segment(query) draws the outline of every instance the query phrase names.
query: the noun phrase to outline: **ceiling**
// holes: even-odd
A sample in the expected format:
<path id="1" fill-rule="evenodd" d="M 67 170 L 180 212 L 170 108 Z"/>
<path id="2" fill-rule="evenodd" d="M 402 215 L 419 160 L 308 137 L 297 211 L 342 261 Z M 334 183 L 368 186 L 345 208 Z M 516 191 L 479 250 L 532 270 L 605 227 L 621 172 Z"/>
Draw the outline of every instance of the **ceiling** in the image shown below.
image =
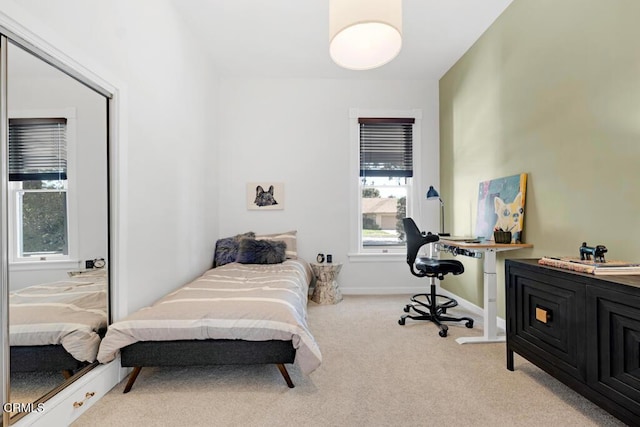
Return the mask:
<path id="1" fill-rule="evenodd" d="M 329 56 L 329 22 L 329 0 L 172 0 L 176 10 L 206 47 L 221 77 L 323 78 L 410 79 L 439 79 L 473 44 L 513 0 L 403 0 L 403 45 L 400 54 L 391 62 L 377 69 L 364 71 L 345 70 L 334 64 Z"/>

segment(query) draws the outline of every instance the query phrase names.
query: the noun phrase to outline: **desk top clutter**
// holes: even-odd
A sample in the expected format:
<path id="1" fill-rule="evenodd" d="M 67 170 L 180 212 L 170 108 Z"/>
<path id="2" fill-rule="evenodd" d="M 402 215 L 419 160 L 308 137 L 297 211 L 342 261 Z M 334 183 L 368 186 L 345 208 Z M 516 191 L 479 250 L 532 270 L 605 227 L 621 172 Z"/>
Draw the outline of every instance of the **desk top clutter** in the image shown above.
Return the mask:
<path id="1" fill-rule="evenodd" d="M 585 273 L 597 275 L 640 275 L 640 263 L 635 263 L 626 261 L 612 260 L 606 260 L 605 255 L 608 251 L 604 245 L 589 246 L 584 241 L 579 248 L 579 257 L 573 257 L 569 256 L 559 257 L 545 256 L 538 260 L 538 264 Z"/>

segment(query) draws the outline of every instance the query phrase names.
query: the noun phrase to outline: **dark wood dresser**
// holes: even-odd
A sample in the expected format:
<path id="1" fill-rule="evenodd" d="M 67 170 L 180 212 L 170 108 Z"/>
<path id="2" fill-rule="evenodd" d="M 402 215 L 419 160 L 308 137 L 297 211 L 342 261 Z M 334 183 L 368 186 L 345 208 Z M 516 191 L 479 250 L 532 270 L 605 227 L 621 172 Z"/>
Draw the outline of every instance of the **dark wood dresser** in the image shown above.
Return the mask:
<path id="1" fill-rule="evenodd" d="M 514 371 L 514 351 L 629 425 L 640 425 L 640 275 L 614 276 L 599 276 L 539 265 L 537 259 L 527 260 L 505 260 L 507 357 L 507 369 Z"/>

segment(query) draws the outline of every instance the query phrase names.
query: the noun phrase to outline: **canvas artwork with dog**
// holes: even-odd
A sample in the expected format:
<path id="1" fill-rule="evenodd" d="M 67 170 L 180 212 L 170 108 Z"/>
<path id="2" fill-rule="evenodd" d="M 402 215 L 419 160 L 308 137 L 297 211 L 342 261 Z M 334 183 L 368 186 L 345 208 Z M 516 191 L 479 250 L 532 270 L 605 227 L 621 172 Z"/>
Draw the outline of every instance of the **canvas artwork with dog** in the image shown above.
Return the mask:
<path id="1" fill-rule="evenodd" d="M 284 191 L 282 183 L 247 183 L 247 207 L 251 210 L 279 210 L 284 209 Z"/>

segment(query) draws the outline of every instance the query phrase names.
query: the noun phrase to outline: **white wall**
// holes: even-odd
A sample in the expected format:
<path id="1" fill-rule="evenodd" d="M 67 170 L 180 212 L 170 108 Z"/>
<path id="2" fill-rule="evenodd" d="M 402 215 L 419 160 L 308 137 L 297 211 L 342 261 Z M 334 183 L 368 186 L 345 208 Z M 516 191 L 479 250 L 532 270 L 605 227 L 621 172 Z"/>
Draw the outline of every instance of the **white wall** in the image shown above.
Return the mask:
<path id="1" fill-rule="evenodd" d="M 421 109 L 423 114 L 422 141 L 422 159 L 418 159 L 424 169 L 418 191 L 423 195 L 431 184 L 438 184 L 438 82 L 298 79 L 223 79 L 221 83 L 219 102 L 220 150 L 219 154 L 220 214 L 220 235 L 224 237 L 249 230 L 268 233 L 298 229 L 298 249 L 301 256 L 311 262 L 319 252 L 334 254 L 334 262 L 344 262 L 339 279 L 343 293 L 376 293 L 409 292 L 408 288 L 424 289 L 424 282 L 410 275 L 404 259 L 392 262 L 349 262 L 347 255 L 349 248 L 350 203 L 355 195 L 350 194 L 350 163 L 349 108 L 392 110 Z M 246 182 L 283 181 L 286 198 L 284 211 L 249 211 L 246 207 Z M 416 220 L 423 228 L 438 230 L 439 206 L 421 199 L 422 217 Z"/>
<path id="2" fill-rule="evenodd" d="M 216 95 L 216 78 L 202 51 L 173 10 L 169 1 L 161 0 L 112 1 L 58 0 L 54 2 L 0 0 L 0 10 L 118 88 L 121 116 L 119 121 L 121 183 L 119 190 L 122 197 L 119 221 L 121 272 L 118 276 L 119 314 L 130 312 L 149 303 L 202 272 L 210 264 L 217 231 L 217 186 L 215 181 L 216 143 L 216 122 L 213 105 Z"/>
<path id="3" fill-rule="evenodd" d="M 167 0 L 110 1 L 57 0 L 53 2 L 0 0 L 0 8 L 90 69 L 120 87 L 124 113 L 121 124 L 125 162 L 121 192 L 125 195 L 122 216 L 123 273 L 119 280 L 120 300 L 126 312 L 146 305 L 208 267 L 216 238 L 251 229 L 260 232 L 298 230 L 300 255 L 311 260 L 317 252 L 332 253 L 336 261 L 346 263 L 339 279 L 345 293 L 374 292 L 384 293 L 424 288 L 424 282 L 410 275 L 403 260 L 385 263 L 348 263 L 349 244 L 349 145 L 348 108 L 423 110 L 422 148 L 422 193 L 438 180 L 438 89 L 436 81 L 299 80 L 226 79 L 221 82 Z M 247 211 L 245 203 L 245 183 L 266 180 L 285 182 L 286 208 L 282 211 Z M 435 230 L 438 226 L 438 205 L 421 200 L 421 228 Z"/>

